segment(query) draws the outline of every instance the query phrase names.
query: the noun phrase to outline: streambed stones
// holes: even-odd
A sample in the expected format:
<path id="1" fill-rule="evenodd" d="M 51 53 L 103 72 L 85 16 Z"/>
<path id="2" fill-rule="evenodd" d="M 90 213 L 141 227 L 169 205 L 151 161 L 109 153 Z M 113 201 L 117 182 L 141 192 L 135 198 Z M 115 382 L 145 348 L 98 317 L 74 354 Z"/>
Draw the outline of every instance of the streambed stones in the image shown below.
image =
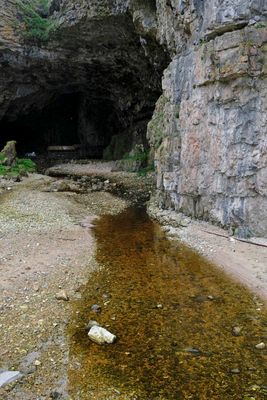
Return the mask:
<path id="1" fill-rule="evenodd" d="M 115 342 L 116 340 L 116 336 L 104 328 L 99 326 L 94 325 L 94 326 L 91 327 L 88 333 L 88 337 L 89 337 L 92 342 L 102 345 L 105 344 L 111 344 Z"/>

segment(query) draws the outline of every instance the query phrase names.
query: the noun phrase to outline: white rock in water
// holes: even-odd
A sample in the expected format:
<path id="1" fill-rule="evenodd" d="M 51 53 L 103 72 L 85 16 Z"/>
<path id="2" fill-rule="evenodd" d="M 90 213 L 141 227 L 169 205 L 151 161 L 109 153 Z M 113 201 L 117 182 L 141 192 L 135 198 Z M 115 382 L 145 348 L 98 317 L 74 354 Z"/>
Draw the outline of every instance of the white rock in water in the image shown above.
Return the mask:
<path id="1" fill-rule="evenodd" d="M 116 338 L 116 336 L 111 333 L 107 330 L 106 329 L 99 326 L 93 326 L 88 333 L 88 337 L 94 342 L 98 344 L 111 344 L 115 342 Z"/>
<path id="2" fill-rule="evenodd" d="M 18 371 L 5 371 L 1 373 L 0 374 L 0 387 L 1 387 L 18 379 L 22 376 L 20 372 Z"/>
<path id="3" fill-rule="evenodd" d="M 261 350 L 265 349 L 266 346 L 264 342 L 262 342 L 260 343 L 255 346 L 257 350 L 258 349 Z"/>

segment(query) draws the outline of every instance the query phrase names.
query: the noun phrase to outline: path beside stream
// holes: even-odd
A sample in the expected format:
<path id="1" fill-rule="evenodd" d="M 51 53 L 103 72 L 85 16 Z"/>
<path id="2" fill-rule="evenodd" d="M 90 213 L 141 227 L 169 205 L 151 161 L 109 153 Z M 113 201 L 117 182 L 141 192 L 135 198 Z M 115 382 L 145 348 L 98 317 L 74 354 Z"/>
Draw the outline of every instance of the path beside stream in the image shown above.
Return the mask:
<path id="1" fill-rule="evenodd" d="M 0 389 L 0 398 L 4 400 L 42 400 L 59 398 L 69 399 L 67 392 L 67 373 L 69 362 L 69 349 L 66 337 L 66 332 L 72 319 L 73 303 L 81 300 L 83 287 L 90 285 L 90 274 L 98 269 L 95 254 L 95 241 L 92 229 L 97 216 L 119 214 L 130 205 L 131 192 L 143 191 L 146 198 L 152 187 L 135 174 L 125 178 L 128 183 L 120 184 L 118 173 L 116 177 L 116 182 L 112 182 L 112 172 L 107 176 L 101 171 L 101 181 L 109 180 L 109 192 L 101 189 L 84 191 L 85 178 L 79 184 L 79 175 L 72 181 L 70 172 L 67 179 L 34 174 L 17 183 L 7 183 L 0 193 L 0 269 L 1 273 L 0 292 L 0 370 L 16 369 L 23 373 L 22 379 Z M 249 275 L 245 279 L 259 278 L 259 285 L 254 285 L 254 301 L 256 309 L 263 310 L 263 304 L 256 294 L 262 294 L 262 277 L 266 278 L 266 270 L 259 276 L 254 264 L 266 266 L 267 249 L 253 252 L 250 245 L 233 243 L 219 237 L 215 239 L 210 235 L 210 240 L 199 237 L 195 244 L 203 247 L 203 252 L 216 254 L 216 263 L 227 262 L 224 251 L 229 251 L 232 257 L 228 259 L 228 265 L 243 264 Z M 110 187 L 115 183 L 127 191 L 124 199 L 113 196 Z M 65 290 L 70 300 L 65 302 L 56 300 L 55 296 L 61 290 Z M 192 234 L 193 224 L 184 230 L 178 229 L 183 238 Z M 241 269 L 239 279 L 243 281 L 243 274 Z M 134 185 L 131 190 L 131 179 Z M 217 251 L 211 252 L 211 247 Z M 85 176 L 83 170 L 81 178 Z"/>

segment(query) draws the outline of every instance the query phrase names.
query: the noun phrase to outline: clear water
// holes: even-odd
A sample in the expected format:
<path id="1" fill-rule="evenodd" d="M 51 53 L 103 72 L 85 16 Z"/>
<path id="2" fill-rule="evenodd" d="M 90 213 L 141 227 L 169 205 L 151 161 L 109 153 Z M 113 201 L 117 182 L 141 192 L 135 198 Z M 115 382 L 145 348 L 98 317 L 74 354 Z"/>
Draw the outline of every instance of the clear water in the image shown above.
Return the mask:
<path id="1" fill-rule="evenodd" d="M 251 293 L 231 280 L 215 267 L 187 247 L 167 240 L 159 226 L 150 220 L 144 210 L 131 208 L 117 216 L 104 216 L 96 222 L 95 233 L 97 244 L 97 260 L 102 269 L 92 275 L 82 293 L 82 299 L 75 304 L 73 322 L 69 329 L 70 347 L 69 384 L 71 399 L 108 399 L 173 400 L 187 399 L 202 400 L 249 400 L 267 398 L 267 350 L 256 350 L 255 345 L 263 341 L 267 342 L 267 315 Z M 89 319 L 94 319 L 119 337 L 114 345 L 100 346 L 89 341 L 85 327 Z M 93 314 L 89 308 L 96 303 L 102 306 L 101 314 Z M 233 336 L 233 329 L 237 326 L 242 328 L 240 336 Z"/>

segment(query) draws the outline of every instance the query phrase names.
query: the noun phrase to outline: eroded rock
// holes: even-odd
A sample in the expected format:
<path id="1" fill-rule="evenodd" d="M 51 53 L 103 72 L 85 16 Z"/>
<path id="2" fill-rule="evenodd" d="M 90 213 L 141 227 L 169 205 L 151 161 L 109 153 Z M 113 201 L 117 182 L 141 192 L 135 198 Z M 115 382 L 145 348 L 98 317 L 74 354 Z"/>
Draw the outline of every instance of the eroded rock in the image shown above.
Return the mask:
<path id="1" fill-rule="evenodd" d="M 17 153 L 16 150 L 16 141 L 8 141 L 3 149 L 0 154 L 4 157 L 3 160 L 0 160 L 0 163 L 3 165 L 12 167 L 16 162 Z"/>

